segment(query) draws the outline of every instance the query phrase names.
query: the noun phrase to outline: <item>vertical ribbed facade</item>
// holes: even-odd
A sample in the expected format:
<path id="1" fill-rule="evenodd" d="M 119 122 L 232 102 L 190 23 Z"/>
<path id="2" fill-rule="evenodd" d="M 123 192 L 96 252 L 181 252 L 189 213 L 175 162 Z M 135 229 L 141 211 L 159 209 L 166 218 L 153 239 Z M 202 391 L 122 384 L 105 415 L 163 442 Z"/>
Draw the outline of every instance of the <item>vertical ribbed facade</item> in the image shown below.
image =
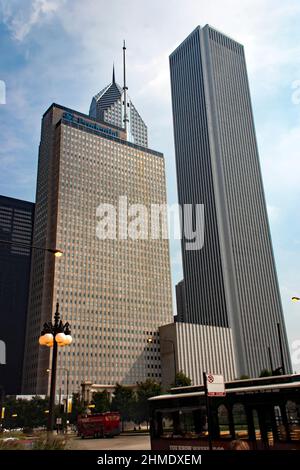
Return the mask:
<path id="1" fill-rule="evenodd" d="M 277 327 L 278 322 L 281 327 L 286 371 L 290 372 L 291 366 L 269 228 L 255 133 L 245 59 L 243 46 L 208 26 L 196 28 L 191 34 L 170 56 L 174 128 L 179 199 L 180 203 L 204 204 L 205 221 L 204 248 L 197 252 L 185 251 L 183 242 L 183 259 L 188 321 L 201 324 L 232 327 L 239 374 L 256 376 L 265 368 L 269 367 L 268 350 L 270 346 L 274 365 L 281 365 Z"/>
<path id="2" fill-rule="evenodd" d="M 206 105 L 199 36 L 199 32 L 189 36 L 186 40 L 170 57 L 174 131 L 179 201 L 181 205 L 188 204 L 204 204 L 205 226 L 204 240 L 205 248 L 197 251 L 185 251 L 183 242 L 183 266 L 186 294 L 187 320 L 191 322 L 219 326 L 228 326 L 223 277 L 220 250 L 220 243 L 218 235 L 215 194 L 213 180 L 213 171 L 210 153 Z M 218 290 L 214 289 L 217 284 Z"/>
<path id="3" fill-rule="evenodd" d="M 210 372 L 223 375 L 226 381 L 230 381 L 236 379 L 236 374 L 235 357 L 231 329 L 226 327 L 219 327 L 179 322 L 174 324 L 165 325 L 159 329 L 162 370 L 162 382 L 164 387 L 167 388 L 174 382 L 175 373 L 174 368 L 176 363 L 176 372 L 183 371 L 191 380 L 193 385 L 197 385 L 203 383 L 203 372 Z M 175 352 L 175 361 L 172 343 L 174 344 Z"/>

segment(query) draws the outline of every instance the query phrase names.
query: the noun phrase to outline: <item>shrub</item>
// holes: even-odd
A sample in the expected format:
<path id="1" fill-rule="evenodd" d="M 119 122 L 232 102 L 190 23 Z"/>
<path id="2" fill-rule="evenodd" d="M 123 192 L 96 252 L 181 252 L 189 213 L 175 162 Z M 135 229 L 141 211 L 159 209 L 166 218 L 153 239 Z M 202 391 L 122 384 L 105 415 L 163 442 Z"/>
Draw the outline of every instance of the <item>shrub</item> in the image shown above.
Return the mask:
<path id="1" fill-rule="evenodd" d="M 24 433 L 22 434 L 30 435 L 30 436 L 34 435 L 34 432 L 32 428 L 30 427 L 24 427 L 22 432 Z"/>
<path id="2" fill-rule="evenodd" d="M 21 442 L 17 439 L 11 438 L 13 439 L 7 440 L 0 440 L 0 450 L 19 450 L 23 448 Z"/>
<path id="3" fill-rule="evenodd" d="M 34 442 L 33 446 L 33 450 L 64 450 L 66 445 L 66 441 L 67 441 L 66 437 L 58 436 L 52 436 L 48 437 L 44 436 L 45 437 L 41 438 L 35 442 Z"/>

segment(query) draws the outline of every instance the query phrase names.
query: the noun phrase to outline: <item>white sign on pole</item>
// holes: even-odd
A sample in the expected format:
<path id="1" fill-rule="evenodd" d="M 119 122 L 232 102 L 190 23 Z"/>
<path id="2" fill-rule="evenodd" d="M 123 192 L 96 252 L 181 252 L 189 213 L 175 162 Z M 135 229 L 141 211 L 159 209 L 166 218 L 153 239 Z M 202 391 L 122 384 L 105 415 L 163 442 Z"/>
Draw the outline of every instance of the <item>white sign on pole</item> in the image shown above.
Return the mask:
<path id="1" fill-rule="evenodd" d="M 210 396 L 224 396 L 226 395 L 225 388 L 224 378 L 222 375 L 218 375 L 209 373 L 206 374 L 207 380 L 207 395 Z"/>

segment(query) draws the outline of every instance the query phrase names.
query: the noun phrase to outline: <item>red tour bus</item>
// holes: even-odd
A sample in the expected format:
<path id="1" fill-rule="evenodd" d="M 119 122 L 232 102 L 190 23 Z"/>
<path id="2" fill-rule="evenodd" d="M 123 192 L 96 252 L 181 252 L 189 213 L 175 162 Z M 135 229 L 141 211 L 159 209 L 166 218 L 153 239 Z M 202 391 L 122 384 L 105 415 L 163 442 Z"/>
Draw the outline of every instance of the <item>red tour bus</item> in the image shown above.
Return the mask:
<path id="1" fill-rule="evenodd" d="M 79 415 L 77 420 L 77 424 L 78 434 L 82 439 L 86 437 L 102 438 L 107 437 L 113 437 L 120 434 L 121 430 L 120 421 L 120 414 L 117 412 L 107 412 L 103 413 L 99 413 Z"/>

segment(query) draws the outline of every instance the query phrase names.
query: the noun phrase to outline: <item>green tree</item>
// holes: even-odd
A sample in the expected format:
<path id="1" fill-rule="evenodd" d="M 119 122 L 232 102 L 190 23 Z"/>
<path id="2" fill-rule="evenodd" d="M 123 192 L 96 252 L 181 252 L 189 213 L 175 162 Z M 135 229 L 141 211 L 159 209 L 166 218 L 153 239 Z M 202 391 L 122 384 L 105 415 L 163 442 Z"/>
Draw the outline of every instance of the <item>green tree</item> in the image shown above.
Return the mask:
<path id="1" fill-rule="evenodd" d="M 149 408 L 148 399 L 154 396 L 161 394 L 162 390 L 161 389 L 161 385 L 152 379 L 148 379 L 143 382 L 137 383 L 137 392 L 136 390 L 137 401 L 134 416 L 134 420 L 139 424 L 146 421 L 148 428 L 149 416 Z"/>
<path id="2" fill-rule="evenodd" d="M 181 370 L 182 371 L 177 372 L 175 378 L 175 384 L 173 384 L 173 387 L 177 387 L 190 386 L 192 382 L 190 378 Z"/>
<path id="3" fill-rule="evenodd" d="M 241 375 L 239 379 L 237 380 L 246 380 L 250 378 L 248 375 Z"/>
<path id="4" fill-rule="evenodd" d="M 74 424 L 78 423 L 77 422 L 78 415 L 85 413 L 86 409 L 81 399 L 80 394 L 81 393 L 73 393 L 72 398 L 72 410 L 68 417 L 70 423 Z"/>
<path id="5" fill-rule="evenodd" d="M 48 413 L 44 413 L 49 409 L 49 402 L 48 398 L 43 399 L 43 398 L 36 396 L 30 400 L 20 399 L 16 399 L 13 397 L 7 397 L 4 402 L 5 412 L 5 416 L 3 426 L 9 428 L 16 428 L 20 427 L 25 428 L 32 428 L 42 426 L 46 426 L 48 417 Z"/>
<path id="6" fill-rule="evenodd" d="M 94 412 L 99 413 L 105 412 L 110 410 L 110 400 L 109 393 L 105 390 L 101 392 L 94 392 L 92 398 L 92 404 L 94 404 L 95 405 Z"/>
<path id="7" fill-rule="evenodd" d="M 267 377 L 272 376 L 272 372 L 271 371 L 267 369 L 263 369 L 260 374 L 259 377 Z"/>
<path id="8" fill-rule="evenodd" d="M 122 424 L 122 432 L 124 429 L 124 422 L 133 420 L 134 416 L 134 410 L 136 403 L 135 395 L 132 389 L 128 387 L 120 385 L 121 384 L 117 384 L 114 392 L 114 396 L 111 403 L 111 411 L 119 411 L 121 416 Z"/>

